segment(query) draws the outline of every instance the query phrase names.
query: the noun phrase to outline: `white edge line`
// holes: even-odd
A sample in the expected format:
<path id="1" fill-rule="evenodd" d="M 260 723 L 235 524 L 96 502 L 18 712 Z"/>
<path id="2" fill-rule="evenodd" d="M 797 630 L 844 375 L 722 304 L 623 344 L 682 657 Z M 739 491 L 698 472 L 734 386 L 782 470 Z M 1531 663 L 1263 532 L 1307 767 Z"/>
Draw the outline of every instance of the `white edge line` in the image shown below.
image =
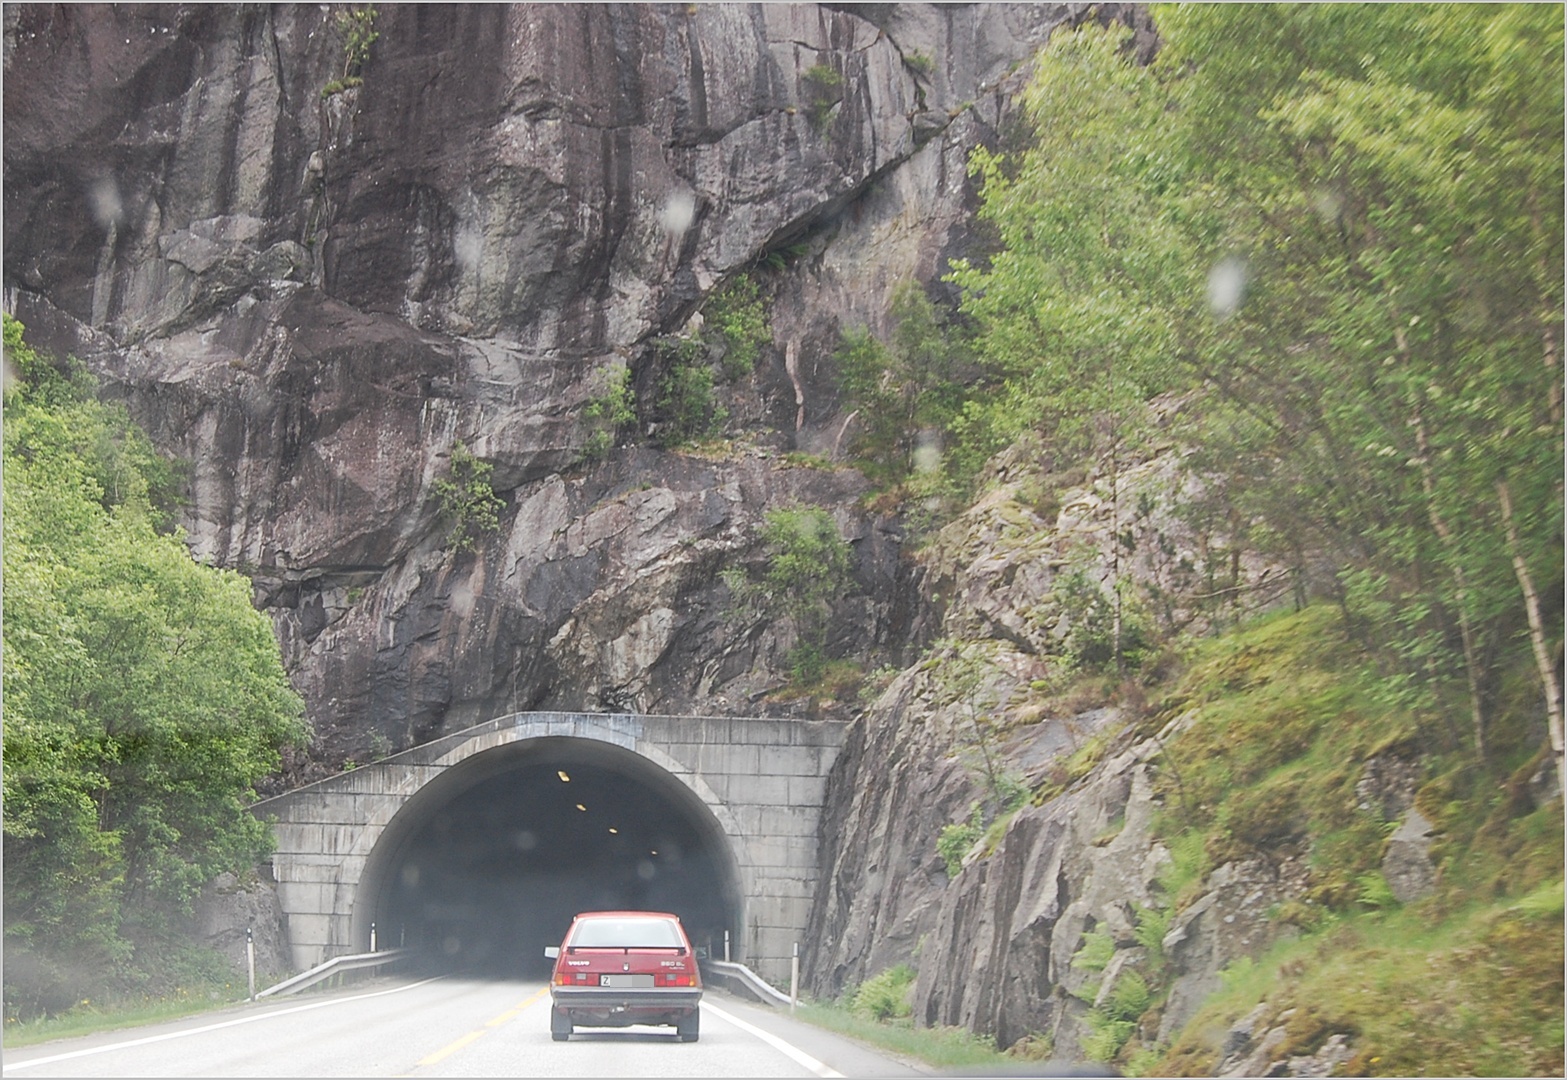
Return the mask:
<path id="1" fill-rule="evenodd" d="M 252 1015 L 190 1029 L 16 1062 L 7 1060 L 4 1072 L 9 1073 L 28 1067 L 89 1056 L 228 1028 L 285 1015 L 392 994 L 415 988 L 445 977 L 437 976 L 416 983 L 346 998 L 340 998 Z"/>
<path id="2" fill-rule="evenodd" d="M 700 1007 L 705 1011 L 710 1011 L 721 1018 L 765 1042 L 822 1078 L 841 1078 L 843 1075 L 779 1037 L 749 1023 L 704 999 Z"/>

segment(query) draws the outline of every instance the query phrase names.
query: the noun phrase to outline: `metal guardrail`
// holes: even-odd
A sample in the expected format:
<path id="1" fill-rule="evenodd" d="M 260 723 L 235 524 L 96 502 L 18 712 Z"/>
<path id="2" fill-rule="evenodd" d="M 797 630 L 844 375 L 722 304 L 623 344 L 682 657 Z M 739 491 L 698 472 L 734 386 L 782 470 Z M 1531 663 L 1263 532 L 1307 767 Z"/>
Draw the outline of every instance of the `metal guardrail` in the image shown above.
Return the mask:
<path id="1" fill-rule="evenodd" d="M 740 963 L 711 960 L 703 960 L 700 965 L 715 974 L 740 983 L 748 991 L 763 1003 L 786 1008 L 791 1006 L 791 998 L 768 983 L 748 967 Z"/>
<path id="2" fill-rule="evenodd" d="M 405 959 L 412 953 L 412 949 L 400 948 L 376 952 L 340 956 L 256 993 L 256 999 L 276 995 L 283 995 L 297 992 L 334 975 L 346 971 L 377 967 Z"/>

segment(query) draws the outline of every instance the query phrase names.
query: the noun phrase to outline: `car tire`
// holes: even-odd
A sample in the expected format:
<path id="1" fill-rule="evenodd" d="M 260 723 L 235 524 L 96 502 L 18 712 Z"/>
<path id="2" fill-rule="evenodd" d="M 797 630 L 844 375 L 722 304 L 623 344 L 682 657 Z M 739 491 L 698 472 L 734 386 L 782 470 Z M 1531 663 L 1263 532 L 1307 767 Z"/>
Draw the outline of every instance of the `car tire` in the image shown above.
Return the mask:
<path id="1" fill-rule="evenodd" d="M 677 1033 L 681 1042 L 697 1042 L 699 1037 L 699 1019 L 700 1015 L 698 1011 L 694 1010 L 686 1016 L 681 1018 L 677 1024 Z"/>
<path id="2" fill-rule="evenodd" d="M 573 1032 L 573 1025 L 569 1016 L 552 1010 L 551 1021 L 551 1039 L 558 1042 L 567 1041 Z"/>

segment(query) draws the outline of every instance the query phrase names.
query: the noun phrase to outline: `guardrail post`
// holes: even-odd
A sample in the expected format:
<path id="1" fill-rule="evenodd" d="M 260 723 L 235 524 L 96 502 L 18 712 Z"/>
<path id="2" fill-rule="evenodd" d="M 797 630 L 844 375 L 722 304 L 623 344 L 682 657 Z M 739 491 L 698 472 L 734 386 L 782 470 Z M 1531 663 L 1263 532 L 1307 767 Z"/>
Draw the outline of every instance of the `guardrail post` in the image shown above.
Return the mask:
<path id="1" fill-rule="evenodd" d="M 370 922 L 369 941 L 369 951 L 373 953 L 378 951 L 377 946 L 377 934 L 376 921 Z"/>
<path id="2" fill-rule="evenodd" d="M 255 953 L 252 928 L 247 926 L 246 935 L 247 970 L 248 994 L 249 999 L 252 1003 L 256 1000 L 255 977 Z"/>
<path id="3" fill-rule="evenodd" d="M 793 945 L 793 951 L 791 961 L 790 990 L 790 1004 L 791 1014 L 795 1011 L 798 999 L 799 963 L 799 945 L 797 941 Z"/>
<path id="4" fill-rule="evenodd" d="M 724 932 L 724 961 L 727 963 L 731 962 L 730 937 L 730 932 L 727 928 Z"/>

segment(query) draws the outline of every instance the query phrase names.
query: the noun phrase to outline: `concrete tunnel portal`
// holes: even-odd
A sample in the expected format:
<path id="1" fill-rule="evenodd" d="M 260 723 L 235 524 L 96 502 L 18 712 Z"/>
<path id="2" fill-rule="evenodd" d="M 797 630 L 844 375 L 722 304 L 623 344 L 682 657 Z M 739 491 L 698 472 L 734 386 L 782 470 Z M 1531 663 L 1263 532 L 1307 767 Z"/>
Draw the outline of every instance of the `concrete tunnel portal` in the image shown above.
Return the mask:
<path id="1" fill-rule="evenodd" d="M 421 788 L 392 818 L 368 858 L 354 904 L 355 939 L 367 941 L 374 921 L 380 948 L 411 947 L 422 967 L 499 976 L 546 977 L 550 967 L 542 949 L 559 943 L 574 914 L 585 910 L 636 909 L 669 911 L 680 916 L 694 945 L 721 957 L 725 930 L 739 942 L 746 912 L 737 864 L 721 825 L 691 788 L 644 756 L 607 742 L 569 737 L 541 737 L 504 745 L 470 756 Z"/>
<path id="2" fill-rule="evenodd" d="M 681 916 L 695 945 L 721 956 L 725 930 L 731 934 L 732 955 L 775 983 L 788 977 L 792 954 L 807 926 L 818 877 L 818 835 L 829 775 L 845 738 L 846 724 L 789 718 L 550 712 L 520 712 L 503 715 L 253 804 L 251 810 L 274 830 L 272 873 L 291 960 L 300 971 L 371 947 L 409 946 L 426 965 L 527 977 L 544 972 L 543 948 L 558 943 L 572 916 L 582 910 L 633 907 L 665 909 Z"/>

